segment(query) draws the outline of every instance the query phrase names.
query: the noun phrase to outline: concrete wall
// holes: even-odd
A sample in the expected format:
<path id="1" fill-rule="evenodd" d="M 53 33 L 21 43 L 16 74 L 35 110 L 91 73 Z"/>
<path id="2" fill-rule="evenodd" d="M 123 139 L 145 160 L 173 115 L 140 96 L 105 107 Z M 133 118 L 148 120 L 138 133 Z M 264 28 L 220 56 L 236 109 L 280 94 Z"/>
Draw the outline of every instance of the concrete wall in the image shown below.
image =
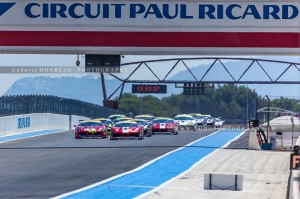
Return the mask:
<path id="1" fill-rule="evenodd" d="M 70 115 L 72 116 L 66 115 L 55 114 L 49 113 L 36 113 L 32 114 L 16 115 L 12 116 L 0 117 L 0 136 L 12 135 L 15 134 L 32 131 L 44 129 L 74 129 L 73 125 L 78 123 L 79 119 L 80 120 L 90 119 L 86 117 L 85 117 Z"/>

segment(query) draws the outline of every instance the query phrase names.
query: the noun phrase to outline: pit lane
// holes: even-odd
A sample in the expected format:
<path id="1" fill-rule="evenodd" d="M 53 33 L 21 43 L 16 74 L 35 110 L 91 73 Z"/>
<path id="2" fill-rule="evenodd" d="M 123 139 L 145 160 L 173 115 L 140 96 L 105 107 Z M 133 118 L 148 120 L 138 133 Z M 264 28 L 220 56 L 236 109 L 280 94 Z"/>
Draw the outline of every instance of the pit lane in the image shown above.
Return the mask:
<path id="1" fill-rule="evenodd" d="M 155 158 L 175 149 L 214 132 L 213 130 L 202 131 L 182 131 L 177 135 L 157 135 L 141 140 L 121 140 L 97 139 L 86 139 L 78 140 L 74 139 L 74 132 L 72 131 L 19 140 L 9 142 L 0 144 L 0 156 L 1 160 L 0 169 L 0 175 L 1 179 L 0 186 L 0 198 L 47 198 L 59 195 L 100 181 L 116 175 L 133 169 Z"/>

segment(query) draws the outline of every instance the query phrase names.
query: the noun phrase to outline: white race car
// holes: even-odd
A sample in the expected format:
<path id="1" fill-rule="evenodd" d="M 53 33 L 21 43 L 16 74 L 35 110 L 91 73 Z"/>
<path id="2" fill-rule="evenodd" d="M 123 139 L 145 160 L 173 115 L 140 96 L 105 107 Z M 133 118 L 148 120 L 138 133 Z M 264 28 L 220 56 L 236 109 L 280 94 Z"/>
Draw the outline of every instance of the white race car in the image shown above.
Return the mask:
<path id="1" fill-rule="evenodd" d="M 174 117 L 174 121 L 177 123 L 178 123 L 180 129 L 190 129 L 194 131 L 197 129 L 197 121 L 190 115 L 184 114 L 180 114 L 182 115 L 177 115 Z"/>
<path id="2" fill-rule="evenodd" d="M 220 120 L 219 118 L 215 118 L 214 122 L 214 126 L 218 128 L 222 128 L 223 126 L 224 121 Z"/>

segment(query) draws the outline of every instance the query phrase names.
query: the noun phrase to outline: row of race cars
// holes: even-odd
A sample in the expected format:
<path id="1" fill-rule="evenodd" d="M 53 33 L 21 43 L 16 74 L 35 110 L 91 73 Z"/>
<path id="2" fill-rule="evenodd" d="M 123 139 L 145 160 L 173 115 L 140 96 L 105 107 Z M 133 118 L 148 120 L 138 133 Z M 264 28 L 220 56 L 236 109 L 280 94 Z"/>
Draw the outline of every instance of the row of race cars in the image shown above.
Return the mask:
<path id="1" fill-rule="evenodd" d="M 80 121 L 78 125 L 74 125 L 75 129 L 75 139 L 88 138 L 106 138 L 110 137 L 111 140 L 115 140 L 119 138 L 124 138 L 133 137 L 137 139 L 144 139 L 145 136 L 149 137 L 158 133 L 169 133 L 174 135 L 178 135 L 178 131 L 182 129 L 189 129 L 195 131 L 198 126 L 208 126 L 221 127 L 224 122 L 217 118 L 213 118 L 209 115 L 193 114 L 183 114 L 177 115 L 173 118 L 161 117 L 154 117 L 153 115 L 149 114 L 138 115 L 134 118 L 130 118 L 123 115 L 117 114 L 115 115 L 111 115 L 107 118 L 101 118 L 90 120 Z"/>

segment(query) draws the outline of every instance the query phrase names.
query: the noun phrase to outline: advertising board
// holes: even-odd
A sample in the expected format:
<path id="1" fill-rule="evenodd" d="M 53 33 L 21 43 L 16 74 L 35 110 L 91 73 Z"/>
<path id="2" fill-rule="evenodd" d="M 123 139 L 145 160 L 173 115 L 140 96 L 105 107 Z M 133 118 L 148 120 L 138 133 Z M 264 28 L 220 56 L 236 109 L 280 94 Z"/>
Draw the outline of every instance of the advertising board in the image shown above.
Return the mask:
<path id="1" fill-rule="evenodd" d="M 281 0 L 257 1 L 247 1 L 243 0 L 233 1 L 216 1 L 190 0 L 178 1 L 124 0 L 99 1 L 93 0 L 89 1 L 79 0 L 75 1 L 65 0 L 21 0 L 17 1 L 8 0 L 0 4 L 0 52 L 4 53 L 13 52 L 36 53 L 86 53 L 113 54 L 216 54 L 220 55 L 229 54 L 300 54 L 300 2 L 293 0 L 285 1 Z"/>

